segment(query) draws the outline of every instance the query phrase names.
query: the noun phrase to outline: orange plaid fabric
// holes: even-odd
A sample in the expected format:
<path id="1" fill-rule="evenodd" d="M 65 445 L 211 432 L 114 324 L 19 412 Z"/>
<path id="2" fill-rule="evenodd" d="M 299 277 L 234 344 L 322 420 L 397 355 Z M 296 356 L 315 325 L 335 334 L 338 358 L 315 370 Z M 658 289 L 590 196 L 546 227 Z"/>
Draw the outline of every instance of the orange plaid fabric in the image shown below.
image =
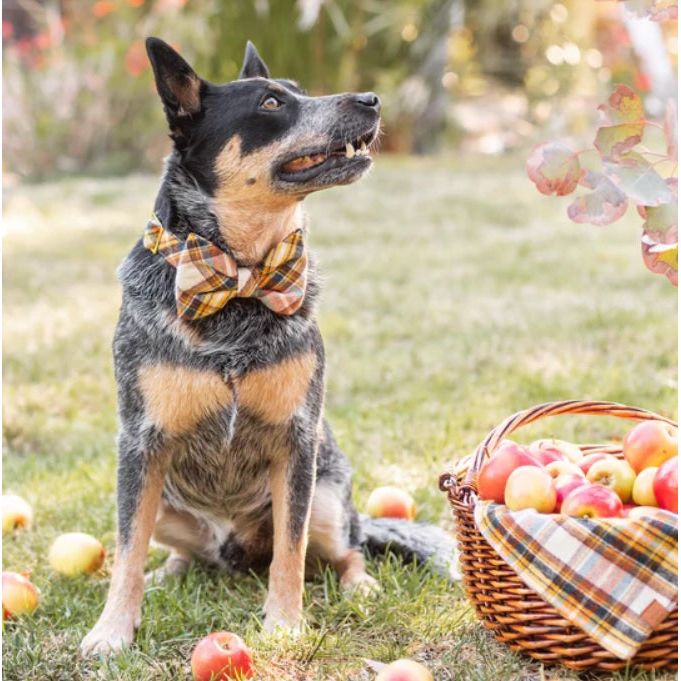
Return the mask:
<path id="1" fill-rule="evenodd" d="M 196 234 L 190 233 L 184 242 L 163 227 L 155 214 L 147 224 L 142 242 L 149 251 L 162 255 L 168 263 L 176 268 L 175 290 L 178 316 L 188 320 L 195 320 L 216 313 L 235 297 L 255 297 L 277 314 L 290 315 L 296 312 L 302 304 L 306 291 L 308 265 L 302 230 L 297 230 L 291 233 L 269 252 L 262 263 L 253 267 L 239 267 L 234 257 L 220 249 L 211 242 Z"/>
<path id="2" fill-rule="evenodd" d="M 630 659 L 659 623 L 678 605 L 678 515 L 661 509 L 652 517 L 632 519 L 603 518 L 596 519 L 540 514 L 533 510 L 509 511 L 506 506 L 480 501 L 475 506 L 475 522 L 480 532 L 527 586 L 539 594 L 570 622 L 584 631 L 606 649 L 621 659 Z"/>

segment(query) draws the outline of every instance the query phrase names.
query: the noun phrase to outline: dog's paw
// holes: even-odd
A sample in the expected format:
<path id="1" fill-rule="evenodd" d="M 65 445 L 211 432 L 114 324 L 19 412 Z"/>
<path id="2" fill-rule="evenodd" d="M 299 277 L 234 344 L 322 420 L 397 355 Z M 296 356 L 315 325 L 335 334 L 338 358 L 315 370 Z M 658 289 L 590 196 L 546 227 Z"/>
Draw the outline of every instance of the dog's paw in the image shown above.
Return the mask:
<path id="1" fill-rule="evenodd" d="M 380 593 L 381 588 L 377 580 L 363 572 L 358 575 L 354 575 L 350 578 L 341 578 L 340 582 L 343 592 L 349 595 L 359 594 L 362 598 L 376 597 Z"/>
<path id="2" fill-rule="evenodd" d="M 95 626 L 85 637 L 81 643 L 80 649 L 81 653 L 84 657 L 95 656 L 109 656 L 117 653 L 132 643 L 134 634 L 134 624 L 133 620 L 122 619 L 115 623 L 102 623 L 98 622 Z"/>
<path id="3" fill-rule="evenodd" d="M 263 626 L 265 631 L 270 634 L 282 634 L 288 636 L 297 637 L 303 632 L 304 622 L 302 617 L 291 617 L 277 616 L 266 614 Z"/>

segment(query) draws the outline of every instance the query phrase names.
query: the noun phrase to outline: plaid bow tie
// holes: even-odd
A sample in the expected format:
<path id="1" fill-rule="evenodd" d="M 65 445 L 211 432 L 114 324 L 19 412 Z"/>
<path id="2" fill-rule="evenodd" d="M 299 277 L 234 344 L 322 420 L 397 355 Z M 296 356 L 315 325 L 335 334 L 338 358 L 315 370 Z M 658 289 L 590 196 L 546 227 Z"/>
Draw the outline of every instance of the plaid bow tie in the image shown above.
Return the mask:
<path id="1" fill-rule="evenodd" d="M 220 249 L 211 242 L 191 232 L 184 243 L 163 227 L 155 214 L 147 225 L 143 237 L 143 245 L 153 253 L 160 253 L 168 263 L 176 267 L 175 291 L 178 317 L 188 320 L 194 320 L 216 313 L 235 297 L 255 297 L 277 314 L 290 315 L 299 310 L 304 298 L 307 279 L 307 256 L 305 252 L 302 229 L 291 233 L 269 252 L 261 264 L 253 267 L 239 267 L 234 257 Z"/>

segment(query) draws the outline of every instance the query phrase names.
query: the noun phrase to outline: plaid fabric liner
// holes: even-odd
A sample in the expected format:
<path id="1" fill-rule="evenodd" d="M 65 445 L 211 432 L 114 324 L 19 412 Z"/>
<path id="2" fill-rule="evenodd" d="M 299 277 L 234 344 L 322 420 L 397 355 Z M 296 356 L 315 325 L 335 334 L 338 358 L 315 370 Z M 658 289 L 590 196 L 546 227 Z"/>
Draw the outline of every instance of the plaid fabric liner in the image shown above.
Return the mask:
<path id="1" fill-rule="evenodd" d="M 299 309 L 304 299 L 307 280 L 307 260 L 302 229 L 291 233 L 269 252 L 262 264 L 252 267 L 239 267 L 234 257 L 197 234 L 190 233 L 184 243 L 163 227 L 155 214 L 147 224 L 143 239 L 144 246 L 153 253 L 160 253 L 169 264 L 177 268 L 175 287 L 178 316 L 184 319 L 193 320 L 214 314 L 235 297 L 255 297 L 277 314 L 291 315 Z"/>
<path id="2" fill-rule="evenodd" d="M 475 522 L 482 535 L 518 575 L 523 582 L 547 601 L 566 619 L 589 635 L 604 648 L 620 659 L 630 659 L 655 628 L 676 606 L 678 599 L 678 515 L 661 510 L 652 518 L 626 519 L 592 519 L 542 514 L 530 509 L 512 513 L 505 506 L 489 502 L 477 501 L 475 509 Z"/>

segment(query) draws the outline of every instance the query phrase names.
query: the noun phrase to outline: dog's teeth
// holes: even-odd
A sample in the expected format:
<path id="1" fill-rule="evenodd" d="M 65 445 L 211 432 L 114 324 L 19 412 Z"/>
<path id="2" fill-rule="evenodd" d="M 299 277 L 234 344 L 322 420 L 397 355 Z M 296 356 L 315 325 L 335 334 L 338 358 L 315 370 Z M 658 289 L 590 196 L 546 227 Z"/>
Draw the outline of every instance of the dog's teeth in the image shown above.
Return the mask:
<path id="1" fill-rule="evenodd" d="M 346 158 L 351 159 L 355 156 L 355 150 L 352 144 L 353 143 L 348 142 L 346 145 Z"/>
<path id="2" fill-rule="evenodd" d="M 363 140 L 361 143 L 360 149 L 363 154 L 367 153 L 367 147 L 365 142 Z"/>

